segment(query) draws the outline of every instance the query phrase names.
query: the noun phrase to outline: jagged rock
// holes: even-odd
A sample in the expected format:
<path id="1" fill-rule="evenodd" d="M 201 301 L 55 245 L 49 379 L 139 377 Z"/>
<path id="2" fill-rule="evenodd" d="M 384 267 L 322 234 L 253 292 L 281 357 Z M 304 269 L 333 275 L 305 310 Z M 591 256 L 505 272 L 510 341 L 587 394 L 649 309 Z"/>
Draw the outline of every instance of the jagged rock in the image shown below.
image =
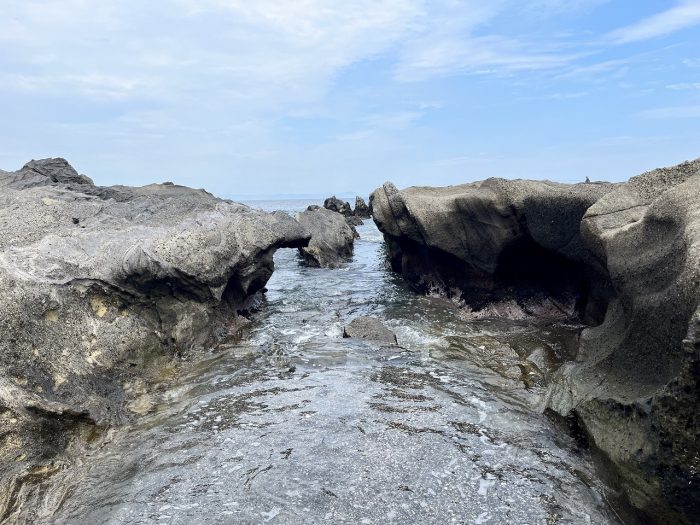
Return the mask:
<path id="1" fill-rule="evenodd" d="M 496 179 L 448 188 L 410 188 L 399 192 L 390 182 L 374 192 L 370 200 L 376 224 L 385 234 L 392 268 L 422 289 L 438 290 L 460 299 L 476 311 L 500 300 L 511 299 L 522 304 L 537 298 L 543 309 L 534 315 L 548 315 L 546 304 L 551 303 L 568 316 L 576 314 L 591 326 L 582 332 L 576 360 L 563 365 L 552 380 L 546 400 L 548 407 L 563 415 L 576 417 L 600 454 L 613 483 L 627 499 L 631 522 L 691 523 L 700 513 L 700 364 L 698 334 L 700 291 L 700 159 L 692 162 L 648 172 L 623 184 L 586 183 L 573 185 Z"/>
<path id="2" fill-rule="evenodd" d="M 305 263 L 310 266 L 329 268 L 338 266 L 353 253 L 354 241 L 356 232 L 347 222 L 343 215 L 324 208 L 309 209 L 297 215 L 297 222 L 309 233 L 311 238 L 308 246 L 300 247 L 299 251 Z"/>
<path id="3" fill-rule="evenodd" d="M 52 158 L 54 159 L 35 160 L 29 161 L 21 170 L 6 175 L 6 183 L 11 184 L 18 189 L 55 183 L 86 185 L 93 185 L 93 181 L 87 176 L 78 174 L 72 166 L 64 158 Z"/>
<path id="4" fill-rule="evenodd" d="M 283 213 L 269 214 L 214 197 L 207 192 L 174 185 L 100 188 L 78 173 L 63 159 L 34 160 L 17 172 L 0 172 L 0 414 L 4 425 L 0 456 L 0 477 L 6 482 L 13 478 L 7 472 L 22 468 L 35 456 L 49 457 L 66 439 L 53 425 L 51 451 L 37 445 L 37 433 L 54 419 L 65 427 L 88 423 L 107 426 L 128 416 L 129 382 L 148 375 L 159 361 L 210 345 L 236 328 L 238 311 L 246 309 L 251 297 L 263 288 L 273 270 L 273 254 L 279 247 L 301 247 L 310 237 L 293 218 Z M 20 464 L 13 460 L 20 452 L 29 459 Z"/>
<path id="5" fill-rule="evenodd" d="M 371 210 L 362 197 L 358 196 L 357 195 L 355 205 L 354 212 L 353 212 L 356 217 L 365 218 L 371 218 Z"/>
<path id="6" fill-rule="evenodd" d="M 341 214 L 348 217 L 353 215 L 352 209 L 349 203 L 333 196 L 324 200 L 324 208 Z"/>
<path id="7" fill-rule="evenodd" d="M 397 339 L 395 334 L 385 326 L 382 322 L 377 319 L 372 317 L 363 316 L 355 319 L 343 329 L 343 337 L 373 341 L 391 344 L 397 344 Z"/>

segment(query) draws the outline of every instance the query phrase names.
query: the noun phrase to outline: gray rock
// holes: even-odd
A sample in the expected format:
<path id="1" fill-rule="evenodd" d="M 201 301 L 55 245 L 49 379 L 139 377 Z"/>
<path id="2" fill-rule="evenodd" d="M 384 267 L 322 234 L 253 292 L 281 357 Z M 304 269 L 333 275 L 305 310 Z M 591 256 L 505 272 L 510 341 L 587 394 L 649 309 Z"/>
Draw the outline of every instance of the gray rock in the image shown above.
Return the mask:
<path id="1" fill-rule="evenodd" d="M 216 198 L 204 191 L 173 185 L 100 188 L 79 174 L 62 158 L 31 162 L 17 172 L 0 172 L 0 413 L 3 419 L 3 439 L 0 448 L 0 479 L 7 481 L 61 450 L 81 425 L 111 425 L 144 408 L 140 397 L 147 388 L 147 378 L 157 375 L 162 362 L 208 346 L 235 331 L 241 314 L 273 273 L 273 254 L 279 247 L 301 247 L 310 237 L 287 213 L 270 214 Z M 39 441 L 51 434 L 51 448 Z"/>
<path id="2" fill-rule="evenodd" d="M 344 328 L 343 337 L 373 341 L 391 344 L 397 344 L 397 340 L 396 335 L 385 326 L 382 322 L 375 318 L 363 316 L 355 319 Z"/>
<path id="3" fill-rule="evenodd" d="M 356 198 L 355 207 L 353 213 L 356 217 L 365 218 L 371 218 L 371 210 L 362 197 L 358 196 Z"/>
<path id="4" fill-rule="evenodd" d="M 307 231 L 311 238 L 307 246 L 298 248 L 305 263 L 310 266 L 329 268 L 337 267 L 346 259 L 352 255 L 353 251 L 355 235 L 354 229 L 350 227 L 343 215 L 324 208 L 309 209 L 297 215 L 297 222 Z"/>
<path id="5" fill-rule="evenodd" d="M 545 403 L 561 415 L 574 416 L 584 428 L 628 504 L 633 521 L 689 523 L 700 514 L 700 345 L 700 159 L 674 167 L 655 170 L 620 184 L 589 183 L 566 185 L 547 182 L 493 179 L 449 188 L 410 188 L 399 192 L 390 182 L 374 192 L 370 200 L 376 224 L 385 233 L 391 266 L 422 290 L 436 290 L 458 298 L 474 310 L 510 296 L 517 301 L 541 297 L 540 305 L 553 304 L 567 316 L 577 315 L 591 326 L 581 333 L 577 360 L 564 364 L 552 380 Z"/>
<path id="6" fill-rule="evenodd" d="M 352 209 L 349 203 L 333 196 L 324 200 L 324 208 L 339 213 L 344 216 L 348 217 L 353 215 Z"/>
<path id="7" fill-rule="evenodd" d="M 356 230 L 356 226 L 360 226 L 364 224 L 363 220 L 361 218 L 354 216 L 347 216 L 349 217 L 345 217 L 346 221 L 353 231 L 354 236 L 356 239 L 360 237 L 359 234 Z"/>
<path id="8" fill-rule="evenodd" d="M 54 159 L 34 160 L 30 161 L 20 170 L 11 174 L 7 174 L 5 183 L 19 189 L 35 186 L 51 185 L 56 183 L 84 185 L 92 185 L 93 181 L 87 176 L 78 174 L 76 170 L 63 158 L 52 158 Z"/>
<path id="9" fill-rule="evenodd" d="M 589 299 L 578 304 L 588 317 L 600 317 L 598 296 L 605 296 L 607 283 L 597 275 L 605 271 L 584 245 L 579 230 L 580 221 L 587 209 L 601 197 L 615 188 L 613 184 L 584 184 L 570 185 L 539 181 L 489 179 L 482 182 L 444 188 L 409 188 L 400 192 L 389 182 L 370 196 L 375 223 L 385 235 L 392 269 L 402 274 L 420 290 L 441 292 L 459 298 L 474 310 L 482 310 L 493 304 L 515 302 L 523 306 L 523 316 L 538 301 L 537 313 L 555 316 L 571 316 L 578 300 L 584 295 Z M 581 293 L 595 287 L 595 293 Z"/>

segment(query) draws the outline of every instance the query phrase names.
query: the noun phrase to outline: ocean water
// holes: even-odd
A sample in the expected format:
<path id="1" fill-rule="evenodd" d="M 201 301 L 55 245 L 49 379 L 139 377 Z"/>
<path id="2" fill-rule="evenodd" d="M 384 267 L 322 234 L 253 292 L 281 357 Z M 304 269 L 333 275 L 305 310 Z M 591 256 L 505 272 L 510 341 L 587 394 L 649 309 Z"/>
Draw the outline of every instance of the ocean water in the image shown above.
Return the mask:
<path id="1" fill-rule="evenodd" d="M 46 523 L 134 524 L 253 523 L 332 523 L 597 524 L 618 523 L 604 500 L 605 487 L 596 477 L 589 454 L 539 410 L 547 379 L 579 327 L 563 325 L 543 327 L 523 322 L 467 319 L 453 303 L 441 299 L 416 295 L 401 279 L 386 269 L 382 235 L 369 220 L 359 230 L 353 258 L 337 270 L 305 268 L 295 250 L 280 250 L 275 257 L 276 270 L 267 286 L 266 302 L 240 340 L 216 348 L 184 370 L 159 396 L 156 407 L 135 425 L 115 432 L 108 443 L 65 474 L 56 475 L 44 486 Z M 400 346 L 383 346 L 342 338 L 343 326 L 362 314 L 379 318 L 396 333 Z M 246 204 L 266 210 L 302 211 L 310 201 L 259 201 Z"/>

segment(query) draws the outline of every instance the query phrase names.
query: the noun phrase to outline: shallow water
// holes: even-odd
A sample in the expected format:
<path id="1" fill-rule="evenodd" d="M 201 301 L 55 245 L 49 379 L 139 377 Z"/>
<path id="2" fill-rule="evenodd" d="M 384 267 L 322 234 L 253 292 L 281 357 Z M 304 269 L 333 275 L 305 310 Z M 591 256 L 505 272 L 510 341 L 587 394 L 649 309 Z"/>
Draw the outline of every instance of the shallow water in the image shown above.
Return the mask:
<path id="1" fill-rule="evenodd" d="M 275 259 L 277 269 L 268 285 L 267 302 L 241 342 L 212 350 L 211 355 L 189 368 L 163 396 L 158 407 L 132 427 L 116 432 L 111 442 L 69 472 L 52 480 L 60 508 L 51 523 L 470 523 L 487 524 L 614 523 L 587 453 L 536 409 L 550 368 L 567 353 L 567 344 L 579 327 L 561 326 L 545 328 L 507 321 L 467 321 L 451 302 L 415 295 L 400 279 L 385 270 L 382 238 L 370 220 L 360 230 L 353 260 L 337 271 L 301 267 L 295 250 L 280 250 Z M 382 347 L 342 338 L 342 327 L 358 315 L 375 315 L 396 332 L 401 347 Z"/>

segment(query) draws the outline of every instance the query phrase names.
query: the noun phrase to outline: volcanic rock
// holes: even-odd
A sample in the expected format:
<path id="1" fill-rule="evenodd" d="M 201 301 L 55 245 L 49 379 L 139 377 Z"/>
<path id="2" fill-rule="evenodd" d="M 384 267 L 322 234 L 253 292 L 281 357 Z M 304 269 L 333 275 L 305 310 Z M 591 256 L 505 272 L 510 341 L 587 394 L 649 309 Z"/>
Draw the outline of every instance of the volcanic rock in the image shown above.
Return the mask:
<path id="1" fill-rule="evenodd" d="M 341 214 L 345 216 L 352 216 L 353 214 L 352 209 L 349 203 L 338 198 L 333 196 L 324 200 L 324 208 Z"/>
<path id="2" fill-rule="evenodd" d="M 353 212 L 356 217 L 365 218 L 371 218 L 371 210 L 362 197 L 358 196 L 356 198 L 355 207 Z"/>
<path id="3" fill-rule="evenodd" d="M 336 267 L 353 254 L 354 241 L 356 233 L 347 222 L 343 215 L 323 208 L 309 209 L 297 215 L 297 220 L 303 229 L 307 231 L 311 238 L 308 246 L 300 247 L 299 251 L 305 263 L 310 266 L 329 268 Z"/>
<path id="4" fill-rule="evenodd" d="M 3 421 L 0 466 L 0 516 L 24 494 L 14 481 L 62 451 L 74 429 L 84 426 L 107 426 L 127 419 L 134 389 L 129 386 L 158 373 L 158 363 L 204 349 L 236 329 L 241 312 L 264 286 L 274 270 L 273 255 L 278 248 L 304 246 L 310 237 L 296 221 L 285 213 L 267 214 L 233 202 L 221 200 L 204 191 L 173 185 L 98 187 L 87 177 L 80 175 L 62 158 L 32 161 L 16 172 L 0 172 L 0 415 Z"/>
<path id="5" fill-rule="evenodd" d="M 691 523 L 700 515 L 700 192 L 700 159 L 677 166 L 650 171 L 621 184 L 587 183 L 570 185 L 541 181 L 490 179 L 480 182 L 444 188 L 409 188 L 400 192 L 389 182 L 370 196 L 375 221 L 385 236 L 391 267 L 423 291 L 443 292 L 474 310 L 486 309 L 497 301 L 542 305 L 535 317 L 559 314 L 582 320 L 590 326 L 581 333 L 577 359 L 564 364 L 552 379 L 545 401 L 550 410 L 578 421 L 598 453 L 612 484 L 620 490 L 632 522 Z"/>

